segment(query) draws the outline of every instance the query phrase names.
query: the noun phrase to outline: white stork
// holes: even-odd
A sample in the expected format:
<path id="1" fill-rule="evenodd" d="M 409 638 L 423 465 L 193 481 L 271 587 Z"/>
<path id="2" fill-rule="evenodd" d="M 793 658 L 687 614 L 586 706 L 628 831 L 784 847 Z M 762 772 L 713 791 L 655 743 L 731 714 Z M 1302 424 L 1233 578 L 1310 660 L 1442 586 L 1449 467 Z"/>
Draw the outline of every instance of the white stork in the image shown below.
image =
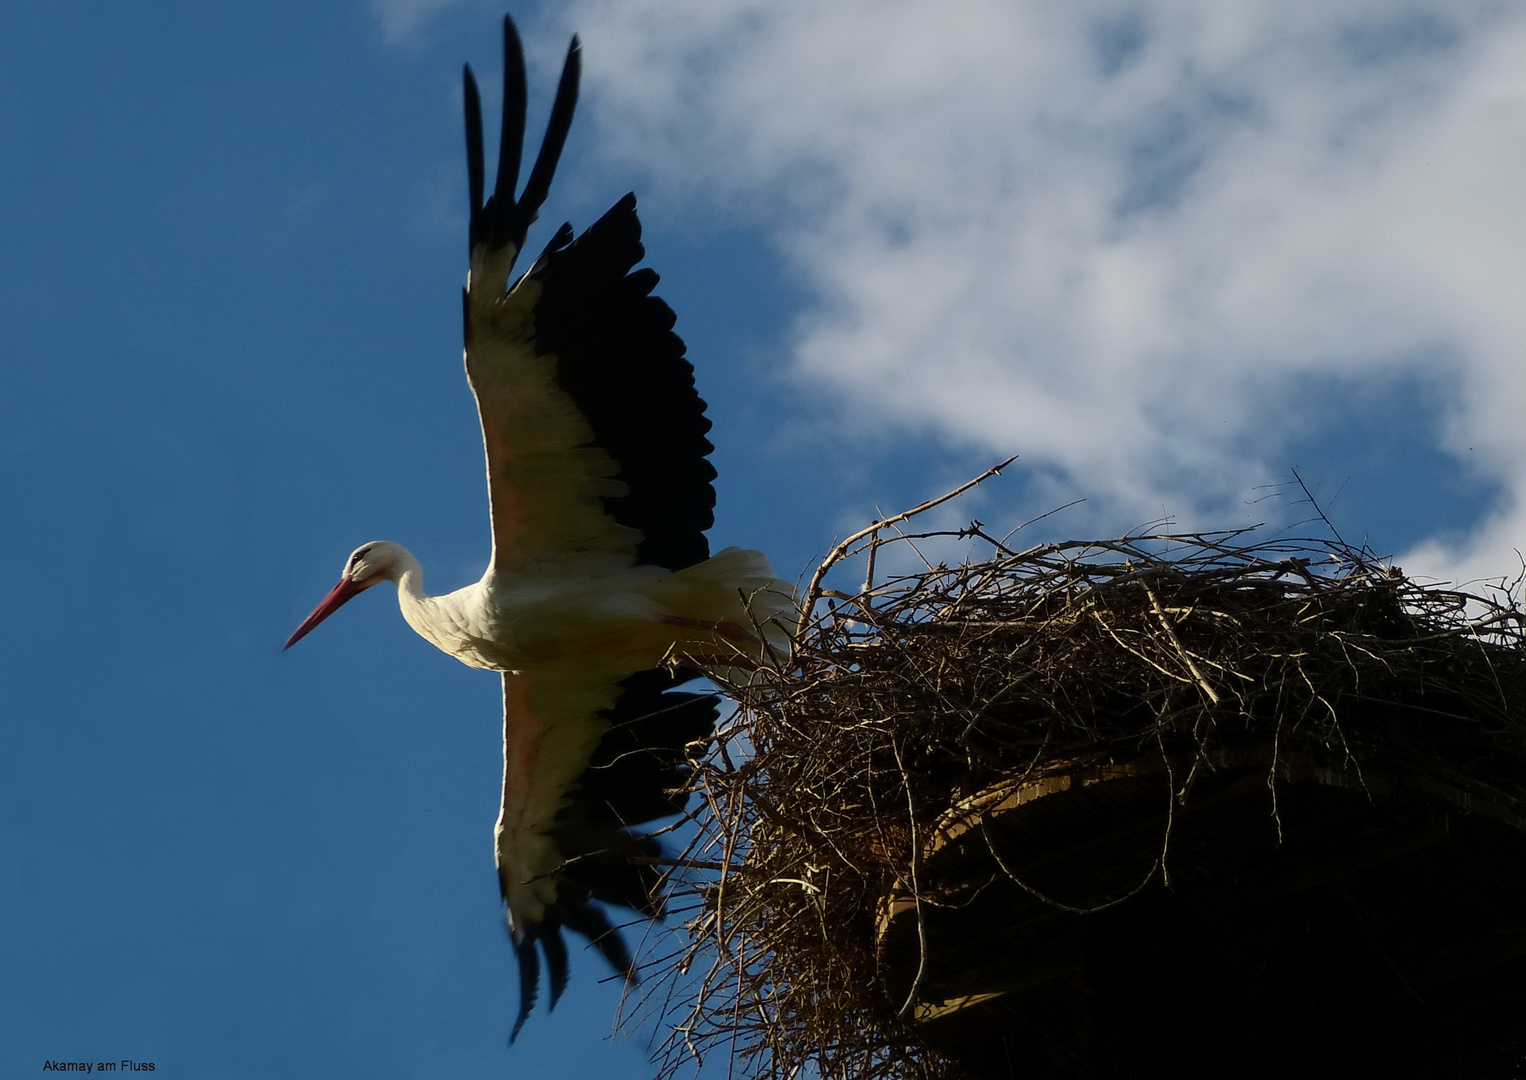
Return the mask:
<path id="1" fill-rule="evenodd" d="M 525 274 L 510 288 L 509 275 L 546 195 L 575 110 L 581 47 L 572 39 L 541 150 L 522 194 L 515 198 L 525 124 L 527 90 L 522 48 L 512 20 L 505 18 L 502 132 L 495 189 L 485 203 L 481 103 L 469 65 L 464 74 L 470 203 L 470 265 L 464 296 L 466 373 L 478 404 L 487 460 L 493 556 L 481 581 L 444 596 L 426 596 L 420 564 L 403 546 L 386 541 L 367 542 L 350 555 L 339 582 L 292 634 L 288 648 L 359 592 L 385 581 L 396 582 L 403 617 L 419 634 L 463 663 L 503 673 L 505 773 L 495 843 L 498 876 L 520 969 L 521 1002 L 511 1042 L 533 1006 L 539 975 L 538 943 L 547 963 L 552 1007 L 566 986 L 567 962 L 562 927 L 586 936 L 617 971 L 634 981 L 632 957 L 595 900 L 658 918 L 662 902 L 658 841 L 630 829 L 682 810 L 687 744 L 710 734 L 718 714 L 714 695 L 676 690 L 707 667 L 746 667 L 794 599 L 761 553 L 731 548 L 710 557 L 705 532 L 714 522 L 709 423 L 669 307 L 651 294 L 659 276 L 649 269 L 631 272 L 644 255 L 633 195 L 627 195 L 578 239 L 565 223 Z"/>

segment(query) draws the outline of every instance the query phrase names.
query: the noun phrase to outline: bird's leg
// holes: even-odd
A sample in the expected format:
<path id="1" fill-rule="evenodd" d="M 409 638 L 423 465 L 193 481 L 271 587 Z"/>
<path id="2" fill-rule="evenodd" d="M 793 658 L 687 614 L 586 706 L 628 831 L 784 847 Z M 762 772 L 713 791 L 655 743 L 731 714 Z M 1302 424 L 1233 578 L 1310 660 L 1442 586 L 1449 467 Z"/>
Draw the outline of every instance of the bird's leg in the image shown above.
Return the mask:
<path id="1" fill-rule="evenodd" d="M 670 625 L 691 629 L 703 630 L 714 633 L 728 640 L 758 648 L 763 646 L 763 642 L 739 624 L 730 620 L 714 621 L 666 614 L 657 616 L 657 621 Z"/>

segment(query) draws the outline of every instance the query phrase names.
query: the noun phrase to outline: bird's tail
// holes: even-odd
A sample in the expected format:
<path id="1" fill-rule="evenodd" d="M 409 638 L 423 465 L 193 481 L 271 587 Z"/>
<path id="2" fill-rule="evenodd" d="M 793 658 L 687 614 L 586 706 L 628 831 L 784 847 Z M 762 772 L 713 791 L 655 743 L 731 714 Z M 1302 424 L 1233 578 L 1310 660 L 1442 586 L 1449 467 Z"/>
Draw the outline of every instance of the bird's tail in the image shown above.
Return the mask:
<path id="1" fill-rule="evenodd" d="M 760 666 L 765 669 L 781 666 L 790 656 L 790 642 L 799 611 L 793 589 L 788 583 L 776 577 L 765 553 L 730 546 L 704 561 L 679 571 L 674 576 L 705 599 L 699 601 L 710 610 L 708 617 L 735 623 L 759 645 L 744 640 L 735 642 L 739 660 L 745 661 L 734 670 L 723 663 L 705 664 L 706 672 L 724 685 L 736 686 L 738 678 L 745 685 Z"/>

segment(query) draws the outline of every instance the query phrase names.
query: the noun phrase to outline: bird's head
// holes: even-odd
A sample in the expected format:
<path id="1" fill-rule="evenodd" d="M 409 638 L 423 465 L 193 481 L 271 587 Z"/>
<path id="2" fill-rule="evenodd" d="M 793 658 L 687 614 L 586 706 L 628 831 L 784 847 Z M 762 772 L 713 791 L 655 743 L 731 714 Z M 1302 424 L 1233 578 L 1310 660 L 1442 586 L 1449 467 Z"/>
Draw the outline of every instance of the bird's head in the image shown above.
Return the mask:
<path id="1" fill-rule="evenodd" d="M 350 599 L 367 589 L 384 581 L 398 579 L 413 558 L 402 546 L 388 541 L 373 541 L 359 547 L 348 558 L 339 581 L 291 635 L 284 648 L 289 648 Z"/>

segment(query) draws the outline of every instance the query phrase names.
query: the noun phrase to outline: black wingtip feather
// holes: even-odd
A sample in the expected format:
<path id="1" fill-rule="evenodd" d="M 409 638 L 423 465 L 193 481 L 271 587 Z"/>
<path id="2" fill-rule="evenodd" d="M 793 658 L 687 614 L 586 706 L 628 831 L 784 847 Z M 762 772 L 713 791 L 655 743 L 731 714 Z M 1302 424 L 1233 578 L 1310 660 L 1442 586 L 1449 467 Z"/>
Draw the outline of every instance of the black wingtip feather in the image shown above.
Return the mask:
<path id="1" fill-rule="evenodd" d="M 535 935 L 527 932 L 522 941 L 516 943 L 515 950 L 518 961 L 520 980 L 520 1004 L 518 1013 L 509 1038 L 510 1045 L 514 1042 L 528 1018 L 536 1000 L 539 975 L 539 963 L 536 947 Z"/>
<path id="2" fill-rule="evenodd" d="M 480 95 L 470 64 L 464 65 L 463 74 L 469 194 L 469 202 L 471 233 L 475 233 L 481 215 L 484 193 L 484 153 Z M 475 244 L 476 236 L 470 235 L 468 240 Z"/>
<path id="3" fill-rule="evenodd" d="M 544 202 L 569 131 L 576 105 L 581 71 L 581 48 L 577 36 L 572 38 L 543 142 L 523 194 L 516 199 L 515 192 L 522 160 L 528 93 L 523 47 L 512 18 L 504 16 L 504 79 L 499 154 L 493 193 L 484 200 L 484 160 L 480 95 L 469 67 L 465 70 L 469 185 L 471 197 L 470 245 L 486 242 L 494 251 L 508 245 L 522 249 L 528 228 Z"/>
<path id="4" fill-rule="evenodd" d="M 588 939 L 610 966 L 633 984 L 640 983 L 634 964 L 621 935 L 612 925 L 602 910 L 585 903 L 569 908 L 564 914 L 564 925 Z"/>
<path id="5" fill-rule="evenodd" d="M 627 277 L 627 285 L 633 294 L 644 296 L 650 296 L 660 281 L 660 277 L 656 271 L 649 268 L 643 268 L 632 272 Z"/>
<path id="6" fill-rule="evenodd" d="M 566 988 L 569 976 L 569 961 L 565 943 L 561 935 L 560 926 L 553 915 L 542 927 L 539 938 L 547 963 L 549 990 L 548 1010 L 554 1009 Z"/>
<path id="7" fill-rule="evenodd" d="M 535 163 L 517 206 L 522 225 L 519 235 L 522 243 L 523 232 L 534 219 L 546 197 L 569 131 L 577 103 L 581 71 L 581 46 L 575 35 L 570 45 L 558 86 L 546 132 Z"/>
<path id="8" fill-rule="evenodd" d="M 505 14 L 503 33 L 504 73 L 499 158 L 493 198 L 501 207 L 514 204 L 520 168 L 527 114 L 528 96 L 527 76 L 522 43 L 512 18 Z"/>
<path id="9" fill-rule="evenodd" d="M 524 276 L 529 277 L 542 271 L 553 257 L 572 242 L 574 234 L 572 226 L 569 222 L 564 222 L 548 242 Z"/>

